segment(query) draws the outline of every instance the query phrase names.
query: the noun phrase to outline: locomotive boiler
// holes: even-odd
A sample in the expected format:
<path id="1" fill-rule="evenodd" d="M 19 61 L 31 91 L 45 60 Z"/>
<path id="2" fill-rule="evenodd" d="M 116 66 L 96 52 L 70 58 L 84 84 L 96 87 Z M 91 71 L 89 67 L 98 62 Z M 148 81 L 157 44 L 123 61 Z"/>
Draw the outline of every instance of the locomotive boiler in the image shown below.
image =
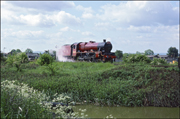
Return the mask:
<path id="1" fill-rule="evenodd" d="M 102 62 L 111 61 L 111 62 L 115 61 L 116 55 L 115 57 L 115 53 L 111 52 L 112 48 L 112 46 L 111 42 L 107 41 L 107 43 L 105 39 L 104 38 L 103 42 L 97 43 L 95 41 L 83 42 L 79 42 L 62 46 L 62 48 L 60 49 L 62 52 L 62 56 L 67 58 L 70 59 L 78 60 L 83 61 L 93 61 L 91 62 L 100 61 L 104 61 Z"/>

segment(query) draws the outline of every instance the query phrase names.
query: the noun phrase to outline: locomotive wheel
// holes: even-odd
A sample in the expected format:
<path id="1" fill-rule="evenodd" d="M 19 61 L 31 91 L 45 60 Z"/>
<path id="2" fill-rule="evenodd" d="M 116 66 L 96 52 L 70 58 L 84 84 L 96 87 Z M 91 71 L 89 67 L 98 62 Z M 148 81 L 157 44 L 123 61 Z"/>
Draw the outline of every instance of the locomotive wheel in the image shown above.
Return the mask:
<path id="1" fill-rule="evenodd" d="M 88 61 L 93 62 L 93 59 L 92 58 Z"/>

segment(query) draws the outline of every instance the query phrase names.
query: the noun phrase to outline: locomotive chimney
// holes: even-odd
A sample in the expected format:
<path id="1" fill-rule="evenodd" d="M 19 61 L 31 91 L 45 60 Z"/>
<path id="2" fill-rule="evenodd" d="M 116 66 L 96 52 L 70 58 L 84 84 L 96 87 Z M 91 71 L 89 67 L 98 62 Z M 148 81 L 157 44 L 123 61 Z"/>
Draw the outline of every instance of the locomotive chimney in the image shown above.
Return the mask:
<path id="1" fill-rule="evenodd" d="M 104 42 L 106 42 L 106 39 L 103 39 Z"/>

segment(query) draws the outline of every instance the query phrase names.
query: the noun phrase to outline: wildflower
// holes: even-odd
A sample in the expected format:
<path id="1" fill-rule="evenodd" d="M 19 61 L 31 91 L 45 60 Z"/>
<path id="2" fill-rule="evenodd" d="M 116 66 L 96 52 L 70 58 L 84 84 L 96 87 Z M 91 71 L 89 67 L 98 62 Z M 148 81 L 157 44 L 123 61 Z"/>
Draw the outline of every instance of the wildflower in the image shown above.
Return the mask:
<path id="1" fill-rule="evenodd" d="M 82 112 L 86 112 L 86 109 L 82 110 L 80 111 Z"/>
<path id="2" fill-rule="evenodd" d="M 22 111 L 22 109 L 23 108 L 19 107 L 20 111 Z"/>

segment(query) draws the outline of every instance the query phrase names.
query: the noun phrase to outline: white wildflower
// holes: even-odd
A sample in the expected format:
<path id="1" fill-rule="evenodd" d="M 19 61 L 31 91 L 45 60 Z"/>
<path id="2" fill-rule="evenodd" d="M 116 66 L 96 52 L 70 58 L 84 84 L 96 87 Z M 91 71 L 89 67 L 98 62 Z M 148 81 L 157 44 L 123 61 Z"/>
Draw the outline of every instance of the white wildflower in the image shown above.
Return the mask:
<path id="1" fill-rule="evenodd" d="M 22 109 L 23 108 L 19 107 L 20 111 L 22 111 Z"/>

